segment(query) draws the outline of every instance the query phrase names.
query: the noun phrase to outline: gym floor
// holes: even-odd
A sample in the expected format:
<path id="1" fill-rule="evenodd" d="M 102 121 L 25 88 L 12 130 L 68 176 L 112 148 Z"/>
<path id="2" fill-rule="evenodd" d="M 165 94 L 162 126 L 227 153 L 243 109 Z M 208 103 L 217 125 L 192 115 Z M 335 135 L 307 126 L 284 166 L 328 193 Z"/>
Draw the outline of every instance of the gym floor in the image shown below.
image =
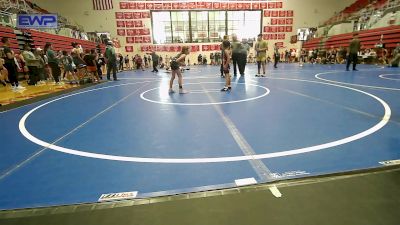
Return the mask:
<path id="1" fill-rule="evenodd" d="M 119 74 L 119 81 L 100 84 L 13 109 L 0 113 L 2 145 L 0 153 L 0 210 L 4 210 L 65 205 L 97 202 L 101 194 L 137 191 L 138 199 L 233 188 L 240 184 L 267 183 L 319 176 L 381 168 L 398 163 L 400 156 L 400 71 L 395 68 L 385 68 L 367 65 L 359 65 L 359 71 L 344 72 L 344 65 L 315 65 L 281 64 L 274 70 L 269 64 L 266 78 L 255 78 L 256 65 L 248 65 L 245 77 L 233 77 L 232 91 L 228 93 L 220 92 L 225 80 L 219 76 L 219 68 L 210 66 L 194 66 L 184 72 L 184 88 L 188 90 L 188 94 L 168 94 L 169 74 L 162 70 L 157 74 L 146 71 L 127 71 Z M 282 192 L 279 187 L 271 195 Z"/>

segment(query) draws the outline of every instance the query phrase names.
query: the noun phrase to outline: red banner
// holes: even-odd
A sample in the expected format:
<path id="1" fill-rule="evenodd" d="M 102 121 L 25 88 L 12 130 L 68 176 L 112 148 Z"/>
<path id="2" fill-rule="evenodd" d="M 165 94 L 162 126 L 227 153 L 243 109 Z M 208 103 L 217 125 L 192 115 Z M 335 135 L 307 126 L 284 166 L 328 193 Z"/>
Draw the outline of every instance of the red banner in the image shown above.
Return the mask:
<path id="1" fill-rule="evenodd" d="M 135 43 L 143 43 L 143 37 L 135 37 Z"/>
<path id="2" fill-rule="evenodd" d="M 137 9 L 137 4 L 134 2 L 129 2 L 129 9 Z"/>
<path id="3" fill-rule="evenodd" d="M 292 25 L 293 23 L 293 18 L 287 18 L 286 21 L 287 26 L 288 25 Z"/>
<path id="4" fill-rule="evenodd" d="M 168 10 L 172 8 L 172 4 L 170 3 L 163 3 L 163 8 L 164 10 Z"/>
<path id="5" fill-rule="evenodd" d="M 216 9 L 220 9 L 221 7 L 220 2 L 214 2 L 213 4 L 213 8 Z"/>
<path id="6" fill-rule="evenodd" d="M 126 37 L 126 43 L 134 43 L 134 37 Z"/>
<path id="7" fill-rule="evenodd" d="M 116 21 L 117 23 L 117 27 L 125 27 L 125 21 Z"/>
<path id="8" fill-rule="evenodd" d="M 279 16 L 279 12 L 277 11 L 271 11 L 271 17 L 278 17 Z"/>
<path id="9" fill-rule="evenodd" d="M 143 43 L 151 43 L 151 37 L 150 36 L 147 36 L 143 37 Z"/>
<path id="10" fill-rule="evenodd" d="M 124 19 L 124 13 L 122 12 L 116 12 L 115 15 L 116 15 L 116 19 Z"/>
<path id="11" fill-rule="evenodd" d="M 228 3 L 228 9 L 231 10 L 236 10 L 237 6 L 236 8 L 237 4 L 235 3 Z"/>
<path id="12" fill-rule="evenodd" d="M 150 35 L 150 29 L 149 28 L 145 28 L 143 29 L 142 30 L 142 34 L 145 35 Z"/>
<path id="13" fill-rule="evenodd" d="M 206 5 L 205 2 L 197 2 L 196 5 L 197 8 L 200 9 L 206 9 Z"/>
<path id="14" fill-rule="evenodd" d="M 154 4 L 152 3 L 146 3 L 146 9 L 150 10 L 154 9 Z"/>
<path id="15" fill-rule="evenodd" d="M 268 4 L 268 8 L 271 9 L 275 9 L 276 7 L 276 3 L 274 2 L 269 2 Z"/>
<path id="16" fill-rule="evenodd" d="M 270 24 L 273 25 L 277 25 L 277 19 L 273 18 L 271 18 L 271 20 Z"/>
<path id="17" fill-rule="evenodd" d="M 199 45 L 194 45 L 196 46 L 191 46 L 190 52 L 191 51 L 192 52 L 196 52 L 200 51 L 200 49 Z"/>
<path id="18" fill-rule="evenodd" d="M 221 2 L 220 4 L 220 8 L 224 10 L 227 10 L 229 8 L 229 4 L 224 2 Z"/>
<path id="19" fill-rule="evenodd" d="M 283 26 L 279 26 L 278 28 L 278 32 L 285 32 L 285 27 Z"/>
<path id="20" fill-rule="evenodd" d="M 131 12 L 124 12 L 124 18 L 127 19 L 133 19 L 133 16 Z"/>
<path id="21" fill-rule="evenodd" d="M 260 9 L 268 9 L 268 3 L 264 2 L 260 3 Z"/>
<path id="22" fill-rule="evenodd" d="M 155 3 L 154 5 L 154 9 L 158 10 L 162 10 L 163 8 L 163 4 L 161 3 Z"/>
<path id="23" fill-rule="evenodd" d="M 143 10 L 146 9 L 146 4 L 142 2 L 138 2 L 137 5 L 137 9 Z"/>
<path id="24" fill-rule="evenodd" d="M 189 2 L 188 4 L 188 8 L 191 9 L 196 9 L 197 7 L 196 6 L 196 2 Z"/>
<path id="25" fill-rule="evenodd" d="M 180 2 L 179 5 L 179 9 L 188 9 L 188 5 L 187 2 Z"/>
<path id="26" fill-rule="evenodd" d="M 264 17 L 271 17 L 271 11 L 267 10 L 264 10 L 264 14 L 263 12 Z"/>
<path id="27" fill-rule="evenodd" d="M 142 12 L 142 18 L 150 18 L 150 12 Z"/>
<path id="28" fill-rule="evenodd" d="M 174 3 L 176 2 L 172 3 L 172 9 L 179 9 L 180 7 L 179 8 L 179 3 Z"/>
<path id="29" fill-rule="evenodd" d="M 119 5 L 120 5 L 120 9 L 129 9 L 129 3 L 127 2 L 120 2 Z"/>
<path id="30" fill-rule="evenodd" d="M 283 3 L 281 2 L 276 2 L 276 8 L 283 8 Z"/>
<path id="31" fill-rule="evenodd" d="M 287 10 L 286 12 L 286 16 L 289 17 L 293 17 L 294 15 L 294 11 L 292 10 Z"/>
<path id="32" fill-rule="evenodd" d="M 276 44 L 278 48 L 282 48 L 284 46 L 284 42 L 278 42 L 274 43 Z M 278 39 L 279 39 L 279 38 L 278 37 Z"/>
<path id="33" fill-rule="evenodd" d="M 251 3 L 243 3 L 243 9 L 251 9 Z"/>
<path id="34" fill-rule="evenodd" d="M 121 36 L 125 36 L 126 34 L 125 29 L 117 29 L 117 35 Z"/>
<path id="35" fill-rule="evenodd" d="M 138 21 L 134 21 L 134 26 L 137 27 L 143 27 L 143 21 L 139 20 Z"/>
<path id="36" fill-rule="evenodd" d="M 279 11 L 279 17 L 286 17 L 286 11 Z"/>
<path id="37" fill-rule="evenodd" d="M 125 51 L 128 52 L 133 52 L 133 46 L 125 46 Z"/>
<path id="38" fill-rule="evenodd" d="M 236 7 L 238 10 L 242 10 L 244 8 L 243 3 L 237 3 Z"/>
<path id="39" fill-rule="evenodd" d="M 135 27 L 135 23 L 134 22 L 136 21 L 130 21 L 132 20 L 128 21 L 125 21 L 125 24 L 127 28 L 131 28 Z"/>
<path id="40" fill-rule="evenodd" d="M 291 26 L 286 26 L 286 27 L 285 31 L 288 32 L 292 32 L 293 31 L 293 27 Z"/>
<path id="41" fill-rule="evenodd" d="M 285 38 L 285 34 L 284 33 L 280 33 L 279 35 L 278 33 L 278 39 L 280 40 L 284 40 Z"/>
<path id="42" fill-rule="evenodd" d="M 260 9 L 260 4 L 258 3 L 252 3 L 252 9 Z"/>
<path id="43" fill-rule="evenodd" d="M 126 32 L 126 36 L 135 36 L 134 31 L 133 33 L 134 29 L 127 29 Z"/>
<path id="44" fill-rule="evenodd" d="M 205 2 L 205 8 L 208 9 L 212 9 L 213 7 L 213 3 L 211 2 Z"/>
<path id="45" fill-rule="evenodd" d="M 140 12 L 133 12 L 133 18 L 136 19 L 141 19 L 142 17 L 142 13 Z"/>

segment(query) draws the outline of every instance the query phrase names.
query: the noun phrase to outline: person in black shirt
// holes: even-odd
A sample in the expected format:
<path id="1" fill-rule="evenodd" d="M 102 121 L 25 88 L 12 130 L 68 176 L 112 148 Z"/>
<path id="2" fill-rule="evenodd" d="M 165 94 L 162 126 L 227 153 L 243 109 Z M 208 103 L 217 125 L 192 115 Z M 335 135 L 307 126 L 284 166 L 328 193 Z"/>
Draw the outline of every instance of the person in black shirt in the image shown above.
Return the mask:
<path id="1" fill-rule="evenodd" d="M 83 58 L 87 67 L 87 70 L 91 76 L 91 78 L 93 82 L 97 82 L 99 79 L 97 75 L 96 58 L 95 51 L 93 48 L 90 52 L 88 49 L 86 49 L 85 54 Z"/>
<path id="2" fill-rule="evenodd" d="M 8 73 L 8 77 L 13 89 L 13 91 L 24 89 L 25 88 L 20 85 L 19 84 L 17 74 L 18 70 L 15 61 L 15 57 L 14 52 L 10 49 L 9 44 L 10 46 L 9 38 L 3 36 L 1 40 L 3 44 L 4 58 L 4 67 L 7 69 Z"/>

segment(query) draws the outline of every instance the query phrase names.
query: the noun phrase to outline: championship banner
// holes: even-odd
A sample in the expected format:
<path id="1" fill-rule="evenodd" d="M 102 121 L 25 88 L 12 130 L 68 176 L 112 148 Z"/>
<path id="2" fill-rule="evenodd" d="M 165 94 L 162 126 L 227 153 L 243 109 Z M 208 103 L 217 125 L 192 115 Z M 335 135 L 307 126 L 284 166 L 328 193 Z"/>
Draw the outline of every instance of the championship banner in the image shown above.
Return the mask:
<path id="1" fill-rule="evenodd" d="M 135 37 L 134 41 L 135 39 L 135 43 L 143 43 L 143 37 Z"/>
<path id="2" fill-rule="evenodd" d="M 138 2 L 137 5 L 137 9 L 143 10 L 146 9 L 146 4 L 142 2 Z"/>
<path id="3" fill-rule="evenodd" d="M 259 7 L 261 8 L 259 9 L 268 9 L 268 3 L 264 2 L 260 3 Z"/>
<path id="4" fill-rule="evenodd" d="M 133 18 L 136 19 L 141 19 L 142 17 L 142 13 L 140 12 L 133 12 Z"/>
<path id="5" fill-rule="evenodd" d="M 137 9 L 137 4 L 134 2 L 129 2 L 129 9 Z"/>
<path id="6" fill-rule="evenodd" d="M 127 19 L 133 19 L 133 14 L 130 12 L 125 12 L 124 14 L 124 18 Z"/>
<path id="7" fill-rule="evenodd" d="M 129 9 L 129 3 L 127 2 L 121 2 L 119 3 L 120 9 Z"/>
<path id="8" fill-rule="evenodd" d="M 172 4 L 170 3 L 163 3 L 162 6 L 164 10 L 168 10 L 172 9 Z"/>
<path id="9" fill-rule="evenodd" d="M 290 10 L 286 11 L 286 16 L 289 17 L 293 17 L 294 15 L 294 11 L 293 10 Z"/>
<path id="10" fill-rule="evenodd" d="M 117 35 L 120 36 L 126 36 L 126 34 L 125 29 L 117 29 Z"/>
<path id="11" fill-rule="evenodd" d="M 271 9 L 275 9 L 276 7 L 276 3 L 274 2 L 269 2 L 268 4 L 268 8 Z"/>
<path id="12" fill-rule="evenodd" d="M 122 12 L 117 12 L 115 13 L 116 19 L 124 19 L 124 13 Z"/>
<path id="13" fill-rule="evenodd" d="M 117 27 L 125 27 L 125 21 L 116 21 L 117 23 Z"/>
<path id="14" fill-rule="evenodd" d="M 138 21 L 134 21 L 134 26 L 137 27 L 143 27 L 143 21 L 139 20 Z"/>
<path id="15" fill-rule="evenodd" d="M 150 18 L 150 12 L 142 12 L 141 15 L 142 13 L 142 18 Z"/>
<path id="16" fill-rule="evenodd" d="M 135 43 L 134 38 L 135 37 L 126 37 L 126 43 Z"/>
<path id="17" fill-rule="evenodd" d="M 151 10 L 154 9 L 154 4 L 152 3 L 146 3 L 146 8 L 147 10 Z"/>
<path id="18" fill-rule="evenodd" d="M 287 25 L 292 25 L 293 23 L 293 18 L 287 18 L 285 22 Z"/>
<path id="19" fill-rule="evenodd" d="M 260 9 L 260 4 L 258 3 L 252 3 L 252 9 Z"/>
<path id="20" fill-rule="evenodd" d="M 147 36 L 143 37 L 143 43 L 151 43 L 151 37 L 150 36 Z"/>
<path id="21" fill-rule="evenodd" d="M 271 17 L 278 17 L 279 16 L 279 12 L 277 11 L 271 11 Z"/>
<path id="22" fill-rule="evenodd" d="M 133 52 L 133 46 L 125 46 L 125 51 L 128 52 Z"/>
<path id="23" fill-rule="evenodd" d="M 155 3 L 154 5 L 154 9 L 157 10 L 162 10 L 163 8 L 163 4 L 161 3 Z"/>
<path id="24" fill-rule="evenodd" d="M 127 28 L 131 28 L 135 27 L 135 23 L 134 22 L 136 21 L 125 21 L 125 24 Z"/>
<path id="25" fill-rule="evenodd" d="M 286 27 L 285 31 L 288 32 L 292 32 L 293 31 L 293 27 L 291 26 L 286 26 Z"/>

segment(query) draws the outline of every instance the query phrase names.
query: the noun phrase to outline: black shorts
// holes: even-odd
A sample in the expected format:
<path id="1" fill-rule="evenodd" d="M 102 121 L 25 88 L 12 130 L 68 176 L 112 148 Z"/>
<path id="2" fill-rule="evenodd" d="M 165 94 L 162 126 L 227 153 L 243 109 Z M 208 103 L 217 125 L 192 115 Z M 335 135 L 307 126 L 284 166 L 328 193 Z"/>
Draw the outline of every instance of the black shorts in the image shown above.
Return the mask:
<path id="1" fill-rule="evenodd" d="M 179 69 L 179 63 L 175 61 L 172 61 L 171 64 L 171 70 L 175 70 Z"/>

